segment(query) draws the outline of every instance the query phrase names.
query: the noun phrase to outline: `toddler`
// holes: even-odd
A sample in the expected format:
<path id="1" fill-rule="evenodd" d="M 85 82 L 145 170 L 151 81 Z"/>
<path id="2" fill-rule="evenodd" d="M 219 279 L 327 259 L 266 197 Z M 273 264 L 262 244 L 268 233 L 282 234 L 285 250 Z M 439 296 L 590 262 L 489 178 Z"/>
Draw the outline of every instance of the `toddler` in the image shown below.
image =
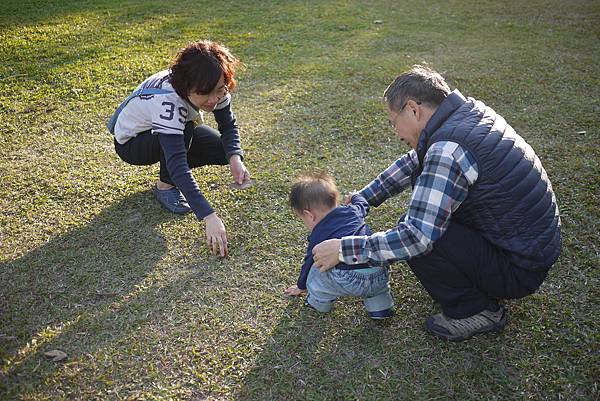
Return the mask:
<path id="1" fill-rule="evenodd" d="M 374 319 L 382 319 L 392 316 L 394 303 L 390 292 L 388 266 L 371 266 L 367 264 L 348 265 L 341 262 L 332 269 L 324 272 L 313 266 L 312 248 L 324 240 L 355 235 L 370 235 L 371 231 L 364 221 L 369 209 L 367 201 L 357 193 L 350 194 L 351 202 L 347 205 L 337 206 L 339 193 L 332 178 L 324 173 L 314 173 L 301 176 L 293 185 L 289 197 L 289 203 L 294 212 L 303 222 L 310 232 L 306 254 L 297 283 L 284 291 L 288 295 L 298 296 L 308 292 L 306 302 L 315 309 L 321 312 L 329 312 L 337 298 L 343 296 L 358 296 L 362 298 L 369 316 Z"/>

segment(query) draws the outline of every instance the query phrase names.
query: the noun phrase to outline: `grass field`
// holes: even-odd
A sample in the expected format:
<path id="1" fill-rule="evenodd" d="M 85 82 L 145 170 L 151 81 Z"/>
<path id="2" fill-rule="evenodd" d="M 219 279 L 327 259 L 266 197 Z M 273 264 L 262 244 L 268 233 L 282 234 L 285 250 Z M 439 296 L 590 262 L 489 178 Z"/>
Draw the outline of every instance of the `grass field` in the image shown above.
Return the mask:
<path id="1" fill-rule="evenodd" d="M 600 3 L 596 1 L 324 1 L 69 1 L 4 0 L 0 14 L 0 398 L 22 400 L 101 399 L 134 400 L 599 400 L 600 356 L 600 200 Z M 360 188 L 407 150 L 389 129 L 381 94 L 391 79 L 415 63 L 427 63 L 446 77 L 452 87 L 488 103 L 536 149 L 556 190 L 562 216 L 564 243 L 562 255 L 537 294 L 508 304 L 510 321 L 504 332 L 456 344 L 438 341 L 424 332 L 423 319 L 439 310 L 403 263 L 394 264 L 391 279 L 398 315 L 382 324 L 368 320 L 359 300 L 343 300 L 330 315 L 320 316 L 281 294 L 285 287 L 295 282 L 304 251 L 306 233 L 285 205 L 290 181 L 300 172 L 315 166 L 329 170 L 343 192 Z M 248 167 L 258 184 L 247 191 L 231 191 L 228 169 L 212 167 L 194 171 L 199 184 L 228 227 L 231 255 L 225 261 L 208 255 L 202 225 L 191 214 L 180 218 L 163 211 L 150 192 L 159 168 L 124 165 L 116 155 L 104 123 L 121 100 L 145 77 L 165 67 L 183 44 L 202 37 L 224 43 L 245 63 L 234 98 Z M 389 229 L 407 205 L 407 193 L 370 212 L 369 222 L 375 230 Z M 63 350 L 68 358 L 54 363 L 43 355 L 50 350 Z"/>

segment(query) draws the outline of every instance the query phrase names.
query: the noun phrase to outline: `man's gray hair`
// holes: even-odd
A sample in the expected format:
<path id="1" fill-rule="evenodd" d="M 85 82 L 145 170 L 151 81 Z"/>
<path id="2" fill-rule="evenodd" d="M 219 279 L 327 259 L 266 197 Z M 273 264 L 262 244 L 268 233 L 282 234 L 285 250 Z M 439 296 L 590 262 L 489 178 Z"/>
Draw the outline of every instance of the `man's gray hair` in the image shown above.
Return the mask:
<path id="1" fill-rule="evenodd" d="M 398 112 L 405 106 L 408 100 L 412 100 L 423 103 L 433 108 L 437 108 L 451 91 L 448 85 L 442 76 L 428 67 L 418 65 L 414 65 L 412 69 L 399 75 L 388 87 L 385 91 L 383 97 L 390 110 Z"/>

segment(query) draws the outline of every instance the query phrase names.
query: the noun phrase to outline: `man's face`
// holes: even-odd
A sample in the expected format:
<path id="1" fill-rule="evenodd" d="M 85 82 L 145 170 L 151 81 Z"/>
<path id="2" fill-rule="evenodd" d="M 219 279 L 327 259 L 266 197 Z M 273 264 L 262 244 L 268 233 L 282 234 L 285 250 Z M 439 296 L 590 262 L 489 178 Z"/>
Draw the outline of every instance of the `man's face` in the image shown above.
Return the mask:
<path id="1" fill-rule="evenodd" d="M 399 139 L 410 146 L 411 148 L 416 149 L 421 129 L 419 126 L 415 108 L 420 106 L 412 101 L 409 101 L 398 111 L 391 110 L 388 104 L 388 114 L 389 122 Z"/>

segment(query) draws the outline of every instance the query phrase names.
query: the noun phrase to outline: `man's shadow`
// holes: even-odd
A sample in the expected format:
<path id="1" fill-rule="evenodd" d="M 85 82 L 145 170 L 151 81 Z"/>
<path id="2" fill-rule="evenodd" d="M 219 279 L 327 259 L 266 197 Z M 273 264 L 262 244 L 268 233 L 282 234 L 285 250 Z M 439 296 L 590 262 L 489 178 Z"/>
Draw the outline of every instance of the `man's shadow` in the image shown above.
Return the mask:
<path id="1" fill-rule="evenodd" d="M 108 207 L 88 224 L 56 238 L 15 260 L 0 264 L 1 295 L 0 300 L 0 355 L 2 359 L 0 374 L 0 387 L 11 375 L 30 370 L 36 359 L 34 355 L 52 348 L 51 342 L 62 334 L 81 325 L 81 321 L 94 321 L 93 316 L 104 314 L 111 304 L 126 301 L 151 272 L 166 252 L 166 242 L 157 227 L 174 216 L 161 210 L 151 198 L 150 191 L 135 194 Z"/>

